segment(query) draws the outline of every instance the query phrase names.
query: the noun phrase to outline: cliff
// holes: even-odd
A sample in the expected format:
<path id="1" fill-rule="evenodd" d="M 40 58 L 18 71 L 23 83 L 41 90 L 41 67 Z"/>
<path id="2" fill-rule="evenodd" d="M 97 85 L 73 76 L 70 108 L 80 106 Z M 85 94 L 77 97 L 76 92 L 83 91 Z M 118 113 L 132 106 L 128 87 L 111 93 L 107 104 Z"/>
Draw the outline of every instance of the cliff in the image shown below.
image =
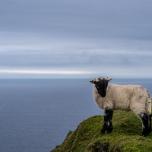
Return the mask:
<path id="1" fill-rule="evenodd" d="M 132 112 L 116 111 L 114 112 L 113 121 L 113 126 L 114 128 L 112 133 L 110 134 L 102 134 L 100 133 L 101 127 L 102 122 L 103 124 L 103 116 L 94 116 L 87 119 L 80 123 L 76 130 L 74 131 L 70 131 L 62 144 L 58 146 L 50 152 L 152 152 L 152 132 L 149 136 L 145 137 L 141 136 L 141 123 L 138 119 Z"/>

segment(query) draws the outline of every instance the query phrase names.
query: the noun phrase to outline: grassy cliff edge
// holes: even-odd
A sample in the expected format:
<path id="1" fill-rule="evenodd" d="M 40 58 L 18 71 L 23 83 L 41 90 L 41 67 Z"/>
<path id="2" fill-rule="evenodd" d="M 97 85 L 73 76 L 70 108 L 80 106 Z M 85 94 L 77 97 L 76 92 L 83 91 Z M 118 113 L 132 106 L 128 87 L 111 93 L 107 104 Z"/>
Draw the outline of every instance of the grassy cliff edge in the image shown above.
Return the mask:
<path id="1" fill-rule="evenodd" d="M 100 134 L 101 126 L 103 123 L 103 116 L 94 116 L 87 119 L 80 123 L 76 130 L 74 131 L 69 132 L 63 143 L 55 148 L 50 152 L 152 152 L 152 134 L 146 137 L 141 136 L 141 123 L 135 115 L 131 112 L 120 111 L 116 111 L 114 112 L 113 121 L 113 126 L 114 128 L 112 133 L 110 134 Z"/>

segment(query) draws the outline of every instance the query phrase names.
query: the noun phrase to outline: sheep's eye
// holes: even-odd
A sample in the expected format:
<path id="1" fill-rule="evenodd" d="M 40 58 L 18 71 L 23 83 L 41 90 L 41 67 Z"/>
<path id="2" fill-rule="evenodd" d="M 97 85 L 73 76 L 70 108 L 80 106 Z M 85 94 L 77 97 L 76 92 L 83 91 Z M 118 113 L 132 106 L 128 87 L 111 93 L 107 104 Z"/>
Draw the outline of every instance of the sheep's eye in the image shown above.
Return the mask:
<path id="1" fill-rule="evenodd" d="M 95 87 L 98 89 L 100 89 L 100 87 L 98 86 Z"/>

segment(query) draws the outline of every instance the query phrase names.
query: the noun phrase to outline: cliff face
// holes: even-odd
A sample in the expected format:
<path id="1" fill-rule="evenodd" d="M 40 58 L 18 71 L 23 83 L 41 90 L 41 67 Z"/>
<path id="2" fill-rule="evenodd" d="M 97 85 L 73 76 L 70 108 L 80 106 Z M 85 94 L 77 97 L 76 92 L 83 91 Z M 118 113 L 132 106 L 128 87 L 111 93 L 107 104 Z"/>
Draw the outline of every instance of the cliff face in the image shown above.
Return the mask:
<path id="1" fill-rule="evenodd" d="M 58 146 L 53 150 L 50 152 L 152 152 L 152 132 L 149 136 L 145 137 L 141 136 L 141 123 L 138 119 L 132 112 L 116 111 L 114 113 L 113 122 L 113 126 L 114 128 L 112 133 L 104 135 L 100 133 L 102 122 L 103 124 L 103 117 L 101 116 L 94 116 L 80 123 L 76 130 L 72 132 L 73 131 L 69 132 L 66 138 L 62 144 Z"/>

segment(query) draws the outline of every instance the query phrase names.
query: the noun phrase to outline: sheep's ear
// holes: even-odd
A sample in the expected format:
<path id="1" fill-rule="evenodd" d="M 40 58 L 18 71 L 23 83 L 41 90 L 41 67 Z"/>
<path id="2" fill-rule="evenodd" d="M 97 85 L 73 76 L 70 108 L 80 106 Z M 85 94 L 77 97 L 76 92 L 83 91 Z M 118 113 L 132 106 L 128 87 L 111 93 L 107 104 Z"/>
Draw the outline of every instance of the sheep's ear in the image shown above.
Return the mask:
<path id="1" fill-rule="evenodd" d="M 93 79 L 92 81 L 91 79 L 90 83 L 94 83 Z"/>
<path id="2" fill-rule="evenodd" d="M 108 77 L 107 80 L 110 81 L 113 79 Z"/>
<path id="3" fill-rule="evenodd" d="M 92 80 L 89 82 L 95 84 L 95 82 L 96 81 Z"/>

